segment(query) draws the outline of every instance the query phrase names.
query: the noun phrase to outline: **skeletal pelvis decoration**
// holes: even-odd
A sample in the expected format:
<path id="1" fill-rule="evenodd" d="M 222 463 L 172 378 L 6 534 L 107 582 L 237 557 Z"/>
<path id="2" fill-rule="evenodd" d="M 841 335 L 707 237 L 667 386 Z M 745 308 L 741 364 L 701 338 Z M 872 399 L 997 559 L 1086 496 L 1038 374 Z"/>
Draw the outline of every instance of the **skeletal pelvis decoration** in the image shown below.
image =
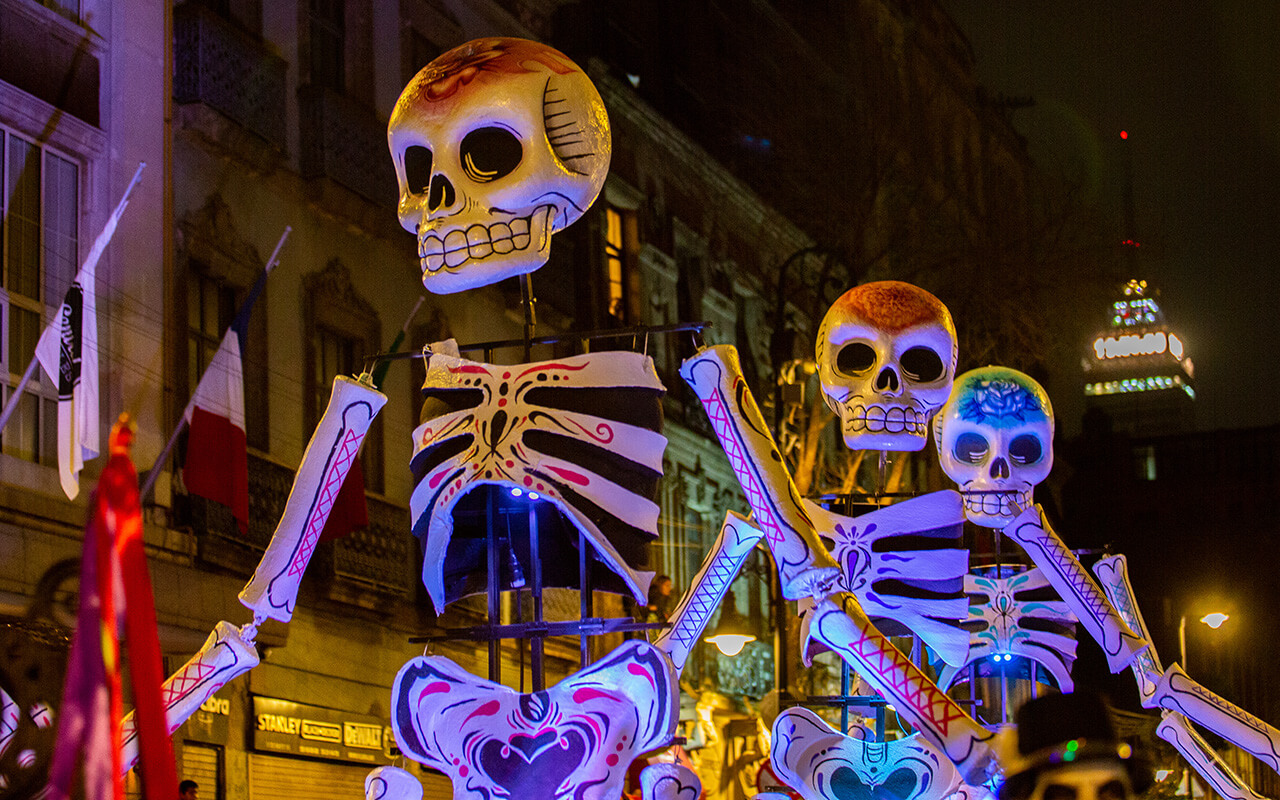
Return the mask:
<path id="1" fill-rule="evenodd" d="M 597 197 L 606 176 L 612 152 L 605 105 L 587 75 L 563 53 L 539 43 L 515 38 L 486 38 L 472 41 L 445 53 L 424 67 L 406 86 L 392 112 L 388 128 L 388 141 L 399 185 L 398 211 L 402 227 L 417 234 L 424 286 L 435 294 L 463 291 L 536 270 L 547 261 L 552 235 L 578 219 Z"/>
<path id="2" fill-rule="evenodd" d="M 1076 656 L 1075 620 L 1066 605 L 1057 595 L 1039 569 L 1030 569 L 1009 576 L 970 574 L 965 579 L 965 590 L 970 599 L 969 617 L 964 626 L 970 630 L 968 663 L 958 666 L 945 665 L 940 672 L 938 683 L 945 690 L 965 674 L 964 667 L 983 658 L 1010 659 L 1014 656 L 1026 658 L 1042 666 L 1052 677 L 1061 692 L 1071 692 L 1074 686 L 1071 676 L 1071 668 Z"/>
<path id="3" fill-rule="evenodd" d="M 823 318 L 816 342 L 816 356 L 825 402 L 840 418 L 844 440 L 850 448 L 901 451 L 920 451 L 927 442 L 929 420 L 948 397 L 955 376 L 957 337 L 949 310 L 938 299 L 923 289 L 897 281 L 879 281 L 852 288 L 836 300 Z"/>
<path id="4" fill-rule="evenodd" d="M 671 742 L 679 715 L 677 675 L 669 659 L 652 645 L 639 640 L 627 642 L 599 661 L 544 691 L 527 694 L 473 676 L 444 656 L 415 657 L 401 668 L 392 687 L 392 730 L 402 753 L 447 775 L 453 783 L 455 798 L 499 797 L 589 800 L 613 800 L 620 796 L 627 769 L 635 757 Z"/>
<path id="5" fill-rule="evenodd" d="M 873 742 L 854 736 L 845 736 L 803 706 L 783 710 L 773 723 L 771 763 L 775 773 L 806 800 L 941 800 L 954 793 L 961 784 L 960 775 L 947 757 L 918 734 L 888 742 Z"/>
<path id="6" fill-rule="evenodd" d="M 945 405 L 934 420 L 935 438 L 944 472 L 958 485 L 965 500 L 967 518 L 984 527 L 1004 528 L 1021 509 L 1031 506 L 1033 489 L 1047 477 L 1053 464 L 1053 413 L 1047 394 L 1038 383 L 1023 373 L 1004 367 L 990 366 L 968 371 L 957 378 Z"/>
<path id="7" fill-rule="evenodd" d="M 415 451 L 411 463 L 417 484 L 410 500 L 415 535 L 424 540 L 423 581 L 438 611 L 468 590 L 447 588 L 445 578 L 458 554 L 449 547 L 456 528 L 455 508 L 476 486 L 497 485 L 551 502 L 589 541 L 598 556 L 621 580 L 618 587 L 644 602 L 653 573 L 637 570 L 655 533 L 659 509 L 654 501 L 666 442 L 660 431 L 662 385 L 648 356 L 627 352 L 604 352 L 550 361 L 507 366 L 479 363 L 460 358 L 452 341 L 431 345 L 424 392 L 423 422 L 414 432 Z"/>

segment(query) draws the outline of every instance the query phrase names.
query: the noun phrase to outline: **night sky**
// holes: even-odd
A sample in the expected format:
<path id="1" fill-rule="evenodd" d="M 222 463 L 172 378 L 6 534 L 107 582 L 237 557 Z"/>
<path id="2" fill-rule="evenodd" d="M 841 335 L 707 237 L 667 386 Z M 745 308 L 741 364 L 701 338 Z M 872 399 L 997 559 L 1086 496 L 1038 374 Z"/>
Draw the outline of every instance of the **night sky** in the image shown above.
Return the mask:
<path id="1" fill-rule="evenodd" d="M 1016 126 L 1026 136 L 1037 164 L 1079 175 L 1099 199 L 1114 209 L 1118 232 L 1122 227 L 1121 200 L 1126 146 L 1132 162 L 1138 240 L 1144 244 L 1144 276 L 1160 288 L 1168 321 L 1187 343 L 1198 381 L 1197 427 L 1203 431 L 1280 423 L 1280 325 L 1276 312 L 1280 288 L 1280 3 L 1237 0 L 1226 2 L 1079 0 L 1068 3 L 985 2 L 952 0 L 944 4 L 972 43 L 980 82 L 994 94 L 1035 99 L 1035 106 L 1012 112 Z"/>

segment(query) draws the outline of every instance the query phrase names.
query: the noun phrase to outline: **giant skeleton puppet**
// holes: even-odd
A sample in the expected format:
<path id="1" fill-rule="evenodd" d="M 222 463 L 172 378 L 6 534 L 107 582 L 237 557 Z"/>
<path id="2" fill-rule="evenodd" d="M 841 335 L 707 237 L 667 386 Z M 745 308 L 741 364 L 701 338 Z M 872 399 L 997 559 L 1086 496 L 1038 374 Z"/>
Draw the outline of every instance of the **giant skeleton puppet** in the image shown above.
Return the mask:
<path id="1" fill-rule="evenodd" d="M 1053 412 L 1047 395 L 1038 383 L 1023 373 L 1006 367 L 988 366 L 959 375 L 946 403 L 933 423 L 943 471 L 959 485 L 968 518 L 978 525 L 997 528 L 1023 548 L 1084 629 L 1102 646 L 1111 671 L 1120 672 L 1146 645 L 1146 640 L 1134 633 L 1116 611 L 1098 585 L 1051 528 L 1032 499 L 1032 491 L 1048 474 L 1052 465 Z"/>
<path id="2" fill-rule="evenodd" d="M 918 633 L 949 663 L 963 664 L 968 652 L 968 635 L 955 623 L 966 615 L 961 580 L 967 568 L 966 551 L 946 548 L 894 552 L 893 536 L 918 548 L 921 541 L 956 541 L 963 518 L 960 496 L 954 492 L 933 493 L 856 518 L 835 514 L 800 498 L 744 378 L 734 348 L 719 346 L 702 349 L 683 364 L 680 372 L 701 400 L 753 512 L 752 523 L 760 528 L 778 567 L 784 597 L 815 601 L 803 624 L 802 638 L 833 649 L 894 706 L 921 734 L 921 739 L 941 751 L 970 783 L 984 783 L 992 764 L 991 734 L 942 691 L 872 623 L 869 613 Z M 849 439 L 850 445 L 914 451 L 923 447 L 929 416 L 943 400 L 955 362 L 954 331 L 944 306 L 929 294 L 906 284 L 886 282 L 859 287 L 838 301 L 823 324 L 818 347 L 820 366 L 845 384 L 824 381 L 824 393 L 841 418 L 847 438 L 872 433 L 871 441 Z M 937 397 L 903 398 L 908 379 L 927 390 L 942 388 Z M 823 545 L 820 535 L 834 540 L 837 558 Z M 869 376 L 866 388 L 853 382 Z"/>
<path id="3" fill-rule="evenodd" d="M 1164 669 L 1152 647 L 1129 580 L 1124 556 L 1105 557 L 1093 567 L 1098 579 L 1089 574 L 1050 526 L 1042 510 L 1031 501 L 1032 489 L 1048 472 L 1047 461 L 1051 460 L 1052 412 L 1042 387 L 1025 374 L 1003 367 L 987 367 L 959 375 L 951 395 L 934 424 L 943 468 L 966 496 L 966 512 L 975 523 L 1000 529 L 1027 552 L 1037 568 L 1024 576 L 1039 572 L 1053 586 L 1079 623 L 1100 644 L 1113 673 L 1129 666 L 1136 679 L 1143 706 L 1162 709 L 1163 719 L 1157 733 L 1175 746 L 1219 793 L 1234 800 L 1257 800 L 1257 795 L 1213 751 L 1189 722 L 1197 723 L 1241 747 L 1275 770 L 1280 771 L 1280 731 L 1201 686 L 1176 663 Z"/>
<path id="4" fill-rule="evenodd" d="M 843 614 L 827 601 L 805 617 L 806 662 L 809 643 L 854 643 L 838 651 L 862 672 L 878 669 L 882 676 L 868 677 L 891 698 L 896 690 L 910 697 L 917 691 L 910 678 L 901 680 L 910 662 L 884 648 L 868 659 L 866 628 L 854 634 L 847 620 L 866 614 L 887 634 L 918 634 L 946 663 L 963 664 L 968 652 L 968 635 L 956 624 L 965 612 L 961 579 L 967 568 L 967 552 L 957 547 L 964 515 L 956 492 L 936 492 L 853 519 L 838 517 L 807 501 L 801 502 L 818 529 L 833 541 L 832 553 L 841 569 L 839 587 L 853 596 L 843 598 Z M 949 312 L 932 294 L 903 282 L 883 281 L 855 287 L 839 298 L 825 315 L 817 337 L 816 356 L 825 400 L 839 417 L 846 445 L 858 449 L 911 451 L 924 448 L 929 420 L 946 398 L 955 374 L 956 338 Z M 773 771 L 807 800 L 824 800 L 864 795 L 893 800 L 940 800 L 961 786 L 961 776 L 937 742 L 965 725 L 944 707 L 915 714 L 912 722 L 932 722 L 910 737 L 887 743 L 840 733 L 803 708 L 788 709 L 778 716 L 773 729 Z M 959 758 L 971 776 L 981 774 L 971 755 Z M 968 728 L 969 745 L 984 735 L 975 728 Z M 885 666 L 899 675 L 884 681 Z M 932 710 L 944 710 L 942 717 L 930 716 Z"/>
<path id="5" fill-rule="evenodd" d="M 972 370 L 957 377 L 950 397 L 933 422 L 942 469 L 959 486 L 968 520 L 983 527 L 1004 528 L 1014 517 L 1017 510 L 1031 506 L 1033 489 L 1047 477 L 1053 464 L 1053 416 L 1048 396 L 1038 384 L 1020 372 L 999 366 Z M 969 662 L 962 666 L 945 665 L 938 682 L 948 688 L 965 674 L 963 667 L 987 657 L 997 662 L 1021 656 L 1043 666 L 1062 692 L 1073 688 L 1070 672 L 1075 656 L 1074 617 L 1050 586 L 1050 580 L 1038 569 L 1006 575 L 999 568 L 965 576 L 965 589 L 972 602 L 967 626 L 971 632 Z"/>
<path id="6" fill-rule="evenodd" d="M 570 585 L 576 576 L 558 575 L 555 554 L 585 543 L 614 574 L 612 588 L 644 600 L 652 574 L 639 569 L 645 548 L 656 535 L 656 489 L 666 442 L 660 431 L 662 386 L 647 355 L 603 352 L 531 364 L 497 365 L 464 360 L 450 342 L 429 346 L 422 423 L 414 433 L 412 510 L 415 534 L 424 540 L 423 580 L 438 610 L 479 588 L 465 579 L 475 540 L 477 498 L 502 490 L 536 499 L 538 513 L 558 514 L 526 556 L 540 562 L 546 585 Z M 530 41 L 493 38 L 474 41 L 438 57 L 408 84 L 391 117 L 389 142 L 400 184 L 400 218 L 406 228 L 417 233 L 424 285 L 437 294 L 462 291 L 533 271 L 546 261 L 551 235 L 578 218 L 598 195 L 607 169 L 611 144 L 603 103 L 584 73 L 560 52 Z M 392 687 L 392 729 L 403 753 L 450 776 L 456 798 L 535 797 L 601 800 L 619 797 L 628 767 L 637 756 L 670 744 L 678 721 L 678 677 L 692 646 L 761 533 L 730 515 L 712 552 L 673 616 L 673 626 L 655 642 L 631 641 L 544 691 L 524 694 L 472 675 L 445 657 L 424 655 L 403 665 Z M 659 779 L 655 772 L 649 794 L 680 797 L 685 782 Z"/>

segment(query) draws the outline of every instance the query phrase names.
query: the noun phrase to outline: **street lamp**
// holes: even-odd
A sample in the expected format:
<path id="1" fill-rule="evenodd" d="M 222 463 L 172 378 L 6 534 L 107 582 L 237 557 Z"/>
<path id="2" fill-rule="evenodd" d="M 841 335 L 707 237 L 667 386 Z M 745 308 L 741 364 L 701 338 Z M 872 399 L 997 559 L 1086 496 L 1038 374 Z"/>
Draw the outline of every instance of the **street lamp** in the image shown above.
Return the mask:
<path id="1" fill-rule="evenodd" d="M 750 632 L 747 620 L 737 609 L 734 593 L 731 589 L 726 594 L 721 604 L 720 617 L 714 631 L 706 636 L 704 640 L 715 645 L 725 656 L 734 656 L 741 652 L 747 643 L 755 641 L 757 637 Z"/>
<path id="2" fill-rule="evenodd" d="M 1187 617 L 1184 613 L 1180 619 L 1179 628 L 1180 664 L 1183 670 L 1187 670 L 1186 627 Z M 1201 617 L 1199 621 L 1207 625 L 1212 629 L 1217 629 L 1230 619 L 1229 615 L 1223 612 L 1211 612 Z"/>

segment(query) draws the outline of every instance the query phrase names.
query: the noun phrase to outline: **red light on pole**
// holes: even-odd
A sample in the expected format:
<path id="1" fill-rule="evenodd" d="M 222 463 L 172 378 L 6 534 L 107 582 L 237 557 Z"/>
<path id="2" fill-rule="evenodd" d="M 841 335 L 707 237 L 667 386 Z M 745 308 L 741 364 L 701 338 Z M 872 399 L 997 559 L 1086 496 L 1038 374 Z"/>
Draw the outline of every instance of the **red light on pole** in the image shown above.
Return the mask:
<path id="1" fill-rule="evenodd" d="M 1120 138 L 1123 140 L 1127 140 L 1128 136 L 1127 130 L 1122 130 L 1120 133 Z"/>

